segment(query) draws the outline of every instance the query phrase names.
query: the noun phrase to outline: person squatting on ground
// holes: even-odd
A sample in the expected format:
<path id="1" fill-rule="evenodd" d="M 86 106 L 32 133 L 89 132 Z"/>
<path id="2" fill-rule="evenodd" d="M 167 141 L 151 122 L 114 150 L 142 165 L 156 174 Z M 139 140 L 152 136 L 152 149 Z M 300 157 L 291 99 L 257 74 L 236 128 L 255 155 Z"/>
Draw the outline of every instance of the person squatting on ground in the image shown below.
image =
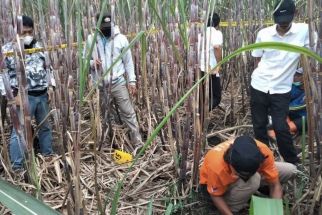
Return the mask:
<path id="1" fill-rule="evenodd" d="M 308 130 L 307 129 L 307 112 L 306 107 L 305 94 L 303 80 L 303 69 L 301 68 L 296 71 L 294 78 L 291 90 L 291 98 L 289 106 L 289 114 L 287 118 L 287 123 L 289 127 L 290 132 L 293 137 L 296 137 L 297 135 L 301 135 L 303 130 L 303 121 L 304 123 L 304 131 Z M 271 139 L 276 140 L 276 136 L 274 131 L 269 124 L 268 134 Z"/>
<path id="2" fill-rule="evenodd" d="M 29 110 L 31 117 L 35 117 L 37 125 L 38 125 L 45 119 L 49 112 L 49 103 L 54 94 L 53 93 L 55 82 L 51 69 L 46 67 L 44 52 L 36 52 L 38 53 L 26 54 L 25 56 L 24 63 L 27 82 L 28 99 L 29 105 Z M 21 117 L 20 104 L 20 97 L 19 86 L 16 68 L 16 60 L 14 56 L 9 56 L 4 59 L 5 67 L 1 77 L 0 86 L 1 95 L 6 95 L 3 80 L 3 76 L 6 76 L 7 80 L 9 80 L 13 95 L 16 97 L 16 103 L 19 117 Z M 15 129 L 13 128 L 10 139 L 10 159 L 12 164 L 12 168 L 16 170 L 24 168 L 23 164 L 26 150 L 25 145 L 21 143 L 18 139 Z M 52 129 L 48 120 L 46 120 L 40 125 L 38 134 L 39 142 L 39 147 L 40 153 L 46 156 L 53 154 L 52 145 Z M 20 38 L 23 38 L 24 48 L 26 49 L 37 48 L 41 48 L 42 46 L 34 36 L 34 24 L 32 19 L 27 16 L 22 16 L 23 28 Z M 9 52 L 14 51 L 17 42 L 9 42 L 2 47 L 2 52 Z"/>
<path id="3" fill-rule="evenodd" d="M 298 66 L 300 54 L 296 53 L 272 49 L 257 49 L 252 52 L 252 56 L 256 58 L 258 65 L 252 74 L 251 79 L 251 92 L 250 101 L 252 120 L 255 136 L 255 138 L 269 145 L 269 139 L 267 133 L 268 115 L 270 111 L 272 119 L 272 125 L 276 135 L 276 140 L 279 151 L 286 162 L 295 163 L 299 162 L 286 119 L 289 112 L 289 106 L 291 95 L 290 93 L 294 75 Z M 309 29 L 307 24 L 301 23 L 292 23 L 296 10 L 294 0 L 285 0 L 281 3 L 279 0 L 275 6 L 273 17 L 276 24 L 272 26 L 260 30 L 257 36 L 256 43 L 263 42 L 282 42 L 292 44 L 309 48 Z"/>
<path id="4" fill-rule="evenodd" d="M 199 57 L 200 61 L 200 65 L 201 77 L 204 76 L 206 71 L 209 72 L 214 69 L 218 62 L 222 61 L 222 56 L 223 36 L 222 32 L 218 29 L 220 22 L 220 18 L 217 13 L 213 13 L 213 15 L 209 19 L 207 23 L 206 33 L 205 31 L 206 36 L 201 37 L 201 33 L 198 37 L 198 49 L 202 48 Z M 221 68 L 219 67 L 209 75 L 209 109 L 210 111 L 219 105 L 221 100 L 220 72 Z M 204 82 L 200 91 L 200 107 L 203 107 L 205 102 L 205 91 L 206 87 Z"/>
<path id="5" fill-rule="evenodd" d="M 289 114 L 289 120 L 294 123 L 290 127 L 291 134 L 302 134 L 303 119 L 301 118 L 304 118 L 305 128 L 306 131 L 307 129 L 307 115 L 306 104 L 304 87 L 303 78 L 303 71 L 302 69 L 298 69 L 295 73 L 291 91 L 291 100 L 289 106 L 290 111 Z"/>
<path id="6" fill-rule="evenodd" d="M 111 97 L 108 102 L 114 100 L 120 112 L 122 121 L 126 123 L 130 130 L 130 138 L 133 145 L 136 149 L 142 146 L 142 141 L 139 129 L 139 125 L 136 116 L 129 94 L 133 96 L 137 93 L 136 78 L 132 56 L 130 48 L 121 59 L 121 60 L 116 63 L 110 73 L 104 77 L 103 82 L 105 83 L 100 83 L 100 91 L 108 90 L 110 83 L 111 85 Z M 125 35 L 121 34 L 118 26 L 113 23 L 111 19 L 111 15 L 106 12 L 103 16 L 102 22 L 100 27 L 100 31 L 97 37 L 92 55 L 92 60 L 90 61 L 91 69 L 91 77 L 94 82 L 97 82 L 101 77 L 119 56 L 124 49 L 128 47 L 129 43 Z M 94 33 L 87 38 L 87 51 L 93 41 Z M 96 18 L 98 22 L 99 17 L 99 13 Z M 124 77 L 125 73 L 127 76 L 127 81 Z M 106 89 L 102 89 L 104 85 Z"/>
<path id="7" fill-rule="evenodd" d="M 269 149 L 267 145 L 255 140 L 248 136 L 241 136 L 233 140 L 226 141 L 216 146 L 207 152 L 200 169 L 200 185 L 199 190 L 204 200 L 211 199 L 216 208 L 224 215 L 236 213 L 246 207 L 252 195 L 262 186 L 268 186 L 270 197 L 281 199 L 283 195 L 282 188 L 280 183 L 286 182 L 296 174 L 296 166 L 290 163 L 274 161 L 273 152 Z"/>

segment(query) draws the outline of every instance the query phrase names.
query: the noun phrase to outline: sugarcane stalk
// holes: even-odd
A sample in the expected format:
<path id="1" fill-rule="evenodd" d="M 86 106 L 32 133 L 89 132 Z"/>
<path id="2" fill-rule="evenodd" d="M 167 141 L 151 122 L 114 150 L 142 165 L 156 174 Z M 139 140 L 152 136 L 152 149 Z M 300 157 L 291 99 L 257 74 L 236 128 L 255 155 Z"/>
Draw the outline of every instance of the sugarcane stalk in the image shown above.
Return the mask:
<path id="1" fill-rule="evenodd" d="M 98 210 L 100 214 L 105 214 L 105 211 L 103 211 L 103 208 L 101 199 L 100 194 L 100 190 L 99 185 L 97 180 L 98 176 L 97 177 L 98 169 L 98 164 L 97 145 L 97 141 L 99 140 L 100 136 L 99 129 L 98 130 L 97 126 L 99 127 L 100 123 L 99 104 L 95 106 L 91 101 L 89 104 L 90 105 L 91 113 L 91 120 L 93 128 L 92 138 L 94 143 L 93 147 L 94 159 L 94 176 L 93 181 L 94 179 L 95 192 L 97 203 Z M 99 93 L 95 96 L 99 97 Z M 97 99 L 96 101 L 100 101 L 98 97 Z"/>
<path id="2" fill-rule="evenodd" d="M 311 79 L 312 79 L 311 71 L 307 57 L 303 56 L 302 57 L 302 62 L 304 71 L 304 87 L 306 98 L 306 102 L 308 121 L 308 139 L 310 167 L 310 174 L 311 176 L 315 176 L 314 162 L 314 151 L 313 134 L 315 126 L 314 127 L 313 112 L 313 98 L 312 92 L 310 88 Z"/>
<path id="3" fill-rule="evenodd" d="M 25 159 L 26 167 L 28 171 L 28 175 L 31 182 L 36 188 L 36 193 L 35 191 L 36 198 L 41 199 L 41 190 L 40 186 L 38 182 L 38 177 L 36 173 L 35 159 L 33 149 L 33 142 L 31 121 L 31 117 L 29 109 L 29 105 L 27 81 L 24 62 L 25 57 L 23 41 L 19 36 L 22 32 L 23 25 L 22 24 L 22 17 L 17 15 L 17 31 L 18 33 L 16 39 L 17 43 L 14 48 L 16 53 L 17 53 L 15 57 L 16 63 L 16 68 L 17 80 L 19 84 L 18 95 L 20 98 L 20 112 L 22 115 L 21 125 L 23 128 L 25 137 L 26 145 L 26 154 Z M 18 14 L 21 14 L 20 7 L 20 1 L 17 2 L 18 6 Z"/>

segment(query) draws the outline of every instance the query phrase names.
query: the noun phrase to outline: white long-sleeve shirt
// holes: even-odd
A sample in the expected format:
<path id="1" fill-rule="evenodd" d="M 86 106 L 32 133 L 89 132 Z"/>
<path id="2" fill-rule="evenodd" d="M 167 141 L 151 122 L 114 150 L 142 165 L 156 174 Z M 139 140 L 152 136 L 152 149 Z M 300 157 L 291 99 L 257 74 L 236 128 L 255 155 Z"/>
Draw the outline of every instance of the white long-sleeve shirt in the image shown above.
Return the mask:
<path id="1" fill-rule="evenodd" d="M 118 27 L 116 25 L 114 28 L 114 37 L 106 39 L 98 33 L 97 38 L 93 51 L 91 63 L 92 73 L 91 75 L 94 82 L 98 80 L 107 70 L 120 55 L 125 48 L 128 47 L 129 43 L 125 35 L 121 34 Z M 112 83 L 120 82 L 121 81 L 125 81 L 124 77 L 124 73 L 126 73 L 128 77 L 128 83 L 136 82 L 136 78 L 132 56 L 130 48 L 122 58 L 122 59 L 115 64 L 113 68 L 113 72 L 110 71 L 109 74 L 104 77 L 104 80 L 107 84 L 110 80 L 110 74 L 112 74 Z M 103 71 L 102 74 L 97 74 L 94 70 L 94 63 L 96 59 L 100 60 L 102 63 L 102 67 Z M 89 50 L 94 35 L 93 34 L 88 37 L 86 45 L 86 50 Z M 112 48 L 113 44 L 115 46 L 112 53 Z M 111 60 L 113 56 L 113 61 Z"/>

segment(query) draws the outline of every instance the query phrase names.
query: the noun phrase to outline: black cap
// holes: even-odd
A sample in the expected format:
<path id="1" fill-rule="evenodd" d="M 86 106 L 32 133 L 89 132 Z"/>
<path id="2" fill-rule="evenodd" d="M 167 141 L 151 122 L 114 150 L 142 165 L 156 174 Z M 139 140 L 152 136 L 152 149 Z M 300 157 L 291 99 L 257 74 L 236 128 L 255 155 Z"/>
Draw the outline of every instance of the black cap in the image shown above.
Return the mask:
<path id="1" fill-rule="evenodd" d="M 28 16 L 24 15 L 22 17 L 23 26 L 32 28 L 33 30 L 34 26 L 34 23 L 32 18 Z"/>
<path id="2" fill-rule="evenodd" d="M 241 137 L 237 137 L 231 147 L 230 162 L 230 163 L 237 172 L 249 173 L 249 175 L 251 175 L 255 174 L 263 161 L 265 159 L 263 155 L 260 151 L 254 139 L 248 136 L 239 136 Z"/>
<path id="3" fill-rule="evenodd" d="M 280 0 L 275 4 L 273 16 L 275 23 L 279 24 L 286 23 L 291 23 L 294 17 L 296 9 L 295 4 L 293 0 Z"/>
<path id="4" fill-rule="evenodd" d="M 104 13 L 102 18 L 101 27 L 111 27 L 111 21 L 112 23 L 111 17 L 112 16 L 108 13 Z M 96 20 L 98 21 L 100 16 L 100 14 L 97 14 L 96 16 Z"/>

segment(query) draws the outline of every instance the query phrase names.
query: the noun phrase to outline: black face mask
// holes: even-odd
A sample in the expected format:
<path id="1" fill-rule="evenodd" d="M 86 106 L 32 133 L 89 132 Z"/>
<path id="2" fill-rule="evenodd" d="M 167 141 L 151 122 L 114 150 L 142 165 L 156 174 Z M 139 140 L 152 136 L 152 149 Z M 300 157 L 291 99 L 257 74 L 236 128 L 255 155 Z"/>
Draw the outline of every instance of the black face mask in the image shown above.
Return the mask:
<path id="1" fill-rule="evenodd" d="M 111 27 L 103 27 L 100 29 L 102 34 L 107 38 L 111 37 Z"/>
<path id="2" fill-rule="evenodd" d="M 238 176 L 245 182 L 247 182 L 250 178 L 252 176 Z"/>

